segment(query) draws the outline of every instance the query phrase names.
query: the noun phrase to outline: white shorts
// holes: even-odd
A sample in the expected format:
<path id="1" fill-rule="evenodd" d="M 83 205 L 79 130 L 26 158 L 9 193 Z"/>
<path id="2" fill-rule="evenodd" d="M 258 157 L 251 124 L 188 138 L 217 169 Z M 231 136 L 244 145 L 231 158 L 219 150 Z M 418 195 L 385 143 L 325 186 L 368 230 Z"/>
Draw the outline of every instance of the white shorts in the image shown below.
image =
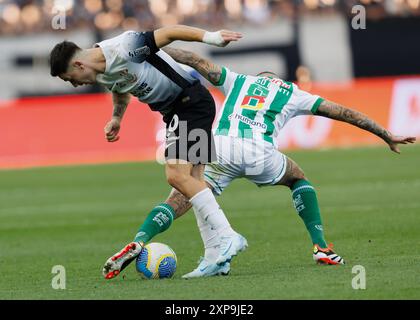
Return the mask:
<path id="1" fill-rule="evenodd" d="M 204 175 L 206 182 L 213 188 L 215 195 L 220 195 L 227 186 L 236 178 L 246 178 L 258 186 L 275 185 L 282 179 L 286 171 L 287 157 L 277 150 L 274 145 L 262 140 L 258 140 L 244 139 L 235 137 L 216 135 L 215 140 L 217 155 L 217 163 L 206 164 Z"/>

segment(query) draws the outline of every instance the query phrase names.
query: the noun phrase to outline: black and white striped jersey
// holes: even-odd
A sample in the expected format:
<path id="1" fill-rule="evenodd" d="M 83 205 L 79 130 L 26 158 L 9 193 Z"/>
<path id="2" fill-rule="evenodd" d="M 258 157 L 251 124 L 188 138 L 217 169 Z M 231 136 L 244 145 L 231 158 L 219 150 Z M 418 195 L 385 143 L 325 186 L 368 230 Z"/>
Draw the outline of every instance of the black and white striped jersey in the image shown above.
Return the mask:
<path id="1" fill-rule="evenodd" d="M 185 88 L 189 87 L 197 81 L 167 54 L 156 46 L 153 32 L 146 32 L 126 31 L 120 35 L 110 39 L 101 42 L 94 45 L 101 48 L 106 60 L 106 65 L 105 72 L 97 75 L 97 82 L 103 85 L 113 92 L 122 93 L 130 93 L 135 96 L 142 102 L 149 104 L 152 110 L 161 112 L 164 115 L 171 111 L 171 104 Z"/>

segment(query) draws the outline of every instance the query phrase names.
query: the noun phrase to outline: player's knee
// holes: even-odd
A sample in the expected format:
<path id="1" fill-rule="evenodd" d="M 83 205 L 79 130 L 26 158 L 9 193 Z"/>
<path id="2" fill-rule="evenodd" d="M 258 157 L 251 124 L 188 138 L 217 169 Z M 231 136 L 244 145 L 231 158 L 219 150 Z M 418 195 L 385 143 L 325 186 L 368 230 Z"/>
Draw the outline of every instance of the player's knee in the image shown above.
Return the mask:
<path id="1" fill-rule="evenodd" d="M 290 161 L 291 165 L 291 166 L 286 173 L 285 177 L 281 180 L 279 184 L 292 188 L 295 183 L 301 180 L 306 179 L 305 173 L 303 171 L 296 163 Z"/>
<path id="2" fill-rule="evenodd" d="M 288 183 L 288 187 L 292 188 L 295 183 L 301 180 L 306 180 L 306 178 L 305 174 L 301 168 L 299 167 L 295 167 L 295 169 L 293 172 L 293 173 L 289 179 Z"/>
<path id="3" fill-rule="evenodd" d="M 301 168 L 298 168 L 298 169 L 295 176 L 296 181 L 298 181 L 304 179 L 306 180 L 306 178 L 305 174 Z"/>

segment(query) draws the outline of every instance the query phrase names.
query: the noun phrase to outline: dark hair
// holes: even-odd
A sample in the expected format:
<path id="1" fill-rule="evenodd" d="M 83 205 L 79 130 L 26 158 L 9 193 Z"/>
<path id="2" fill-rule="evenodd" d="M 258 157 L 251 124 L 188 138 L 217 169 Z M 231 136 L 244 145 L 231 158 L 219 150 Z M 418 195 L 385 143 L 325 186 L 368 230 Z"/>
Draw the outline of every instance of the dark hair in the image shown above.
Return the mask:
<path id="1" fill-rule="evenodd" d="M 264 71 L 259 73 L 258 72 L 257 76 L 264 76 L 278 78 L 280 77 L 275 73 L 270 71 Z"/>
<path id="2" fill-rule="evenodd" d="M 69 62 L 76 52 L 76 51 L 81 50 L 75 43 L 67 41 L 62 42 L 57 44 L 51 51 L 49 60 L 50 66 L 50 74 L 54 77 L 66 72 L 68 67 Z"/>

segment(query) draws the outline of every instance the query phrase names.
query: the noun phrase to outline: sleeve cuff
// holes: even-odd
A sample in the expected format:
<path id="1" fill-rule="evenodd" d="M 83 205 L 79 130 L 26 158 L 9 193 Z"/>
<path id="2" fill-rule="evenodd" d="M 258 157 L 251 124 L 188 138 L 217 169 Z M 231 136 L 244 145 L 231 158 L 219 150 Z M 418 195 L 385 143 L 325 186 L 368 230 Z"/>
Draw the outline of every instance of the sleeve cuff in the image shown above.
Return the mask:
<path id="1" fill-rule="evenodd" d="M 146 42 L 149 46 L 149 47 L 153 54 L 159 51 L 159 49 L 156 44 L 155 40 L 154 31 L 147 31 L 146 33 L 145 31 Z"/>
<path id="2" fill-rule="evenodd" d="M 224 67 L 222 67 L 222 73 L 220 78 L 217 84 L 215 85 L 217 86 L 221 86 L 225 83 L 227 72 L 226 68 Z"/>
<path id="3" fill-rule="evenodd" d="M 311 109 L 312 114 L 316 114 L 318 109 L 320 105 L 324 100 L 323 98 L 319 97 L 315 102 Z"/>

